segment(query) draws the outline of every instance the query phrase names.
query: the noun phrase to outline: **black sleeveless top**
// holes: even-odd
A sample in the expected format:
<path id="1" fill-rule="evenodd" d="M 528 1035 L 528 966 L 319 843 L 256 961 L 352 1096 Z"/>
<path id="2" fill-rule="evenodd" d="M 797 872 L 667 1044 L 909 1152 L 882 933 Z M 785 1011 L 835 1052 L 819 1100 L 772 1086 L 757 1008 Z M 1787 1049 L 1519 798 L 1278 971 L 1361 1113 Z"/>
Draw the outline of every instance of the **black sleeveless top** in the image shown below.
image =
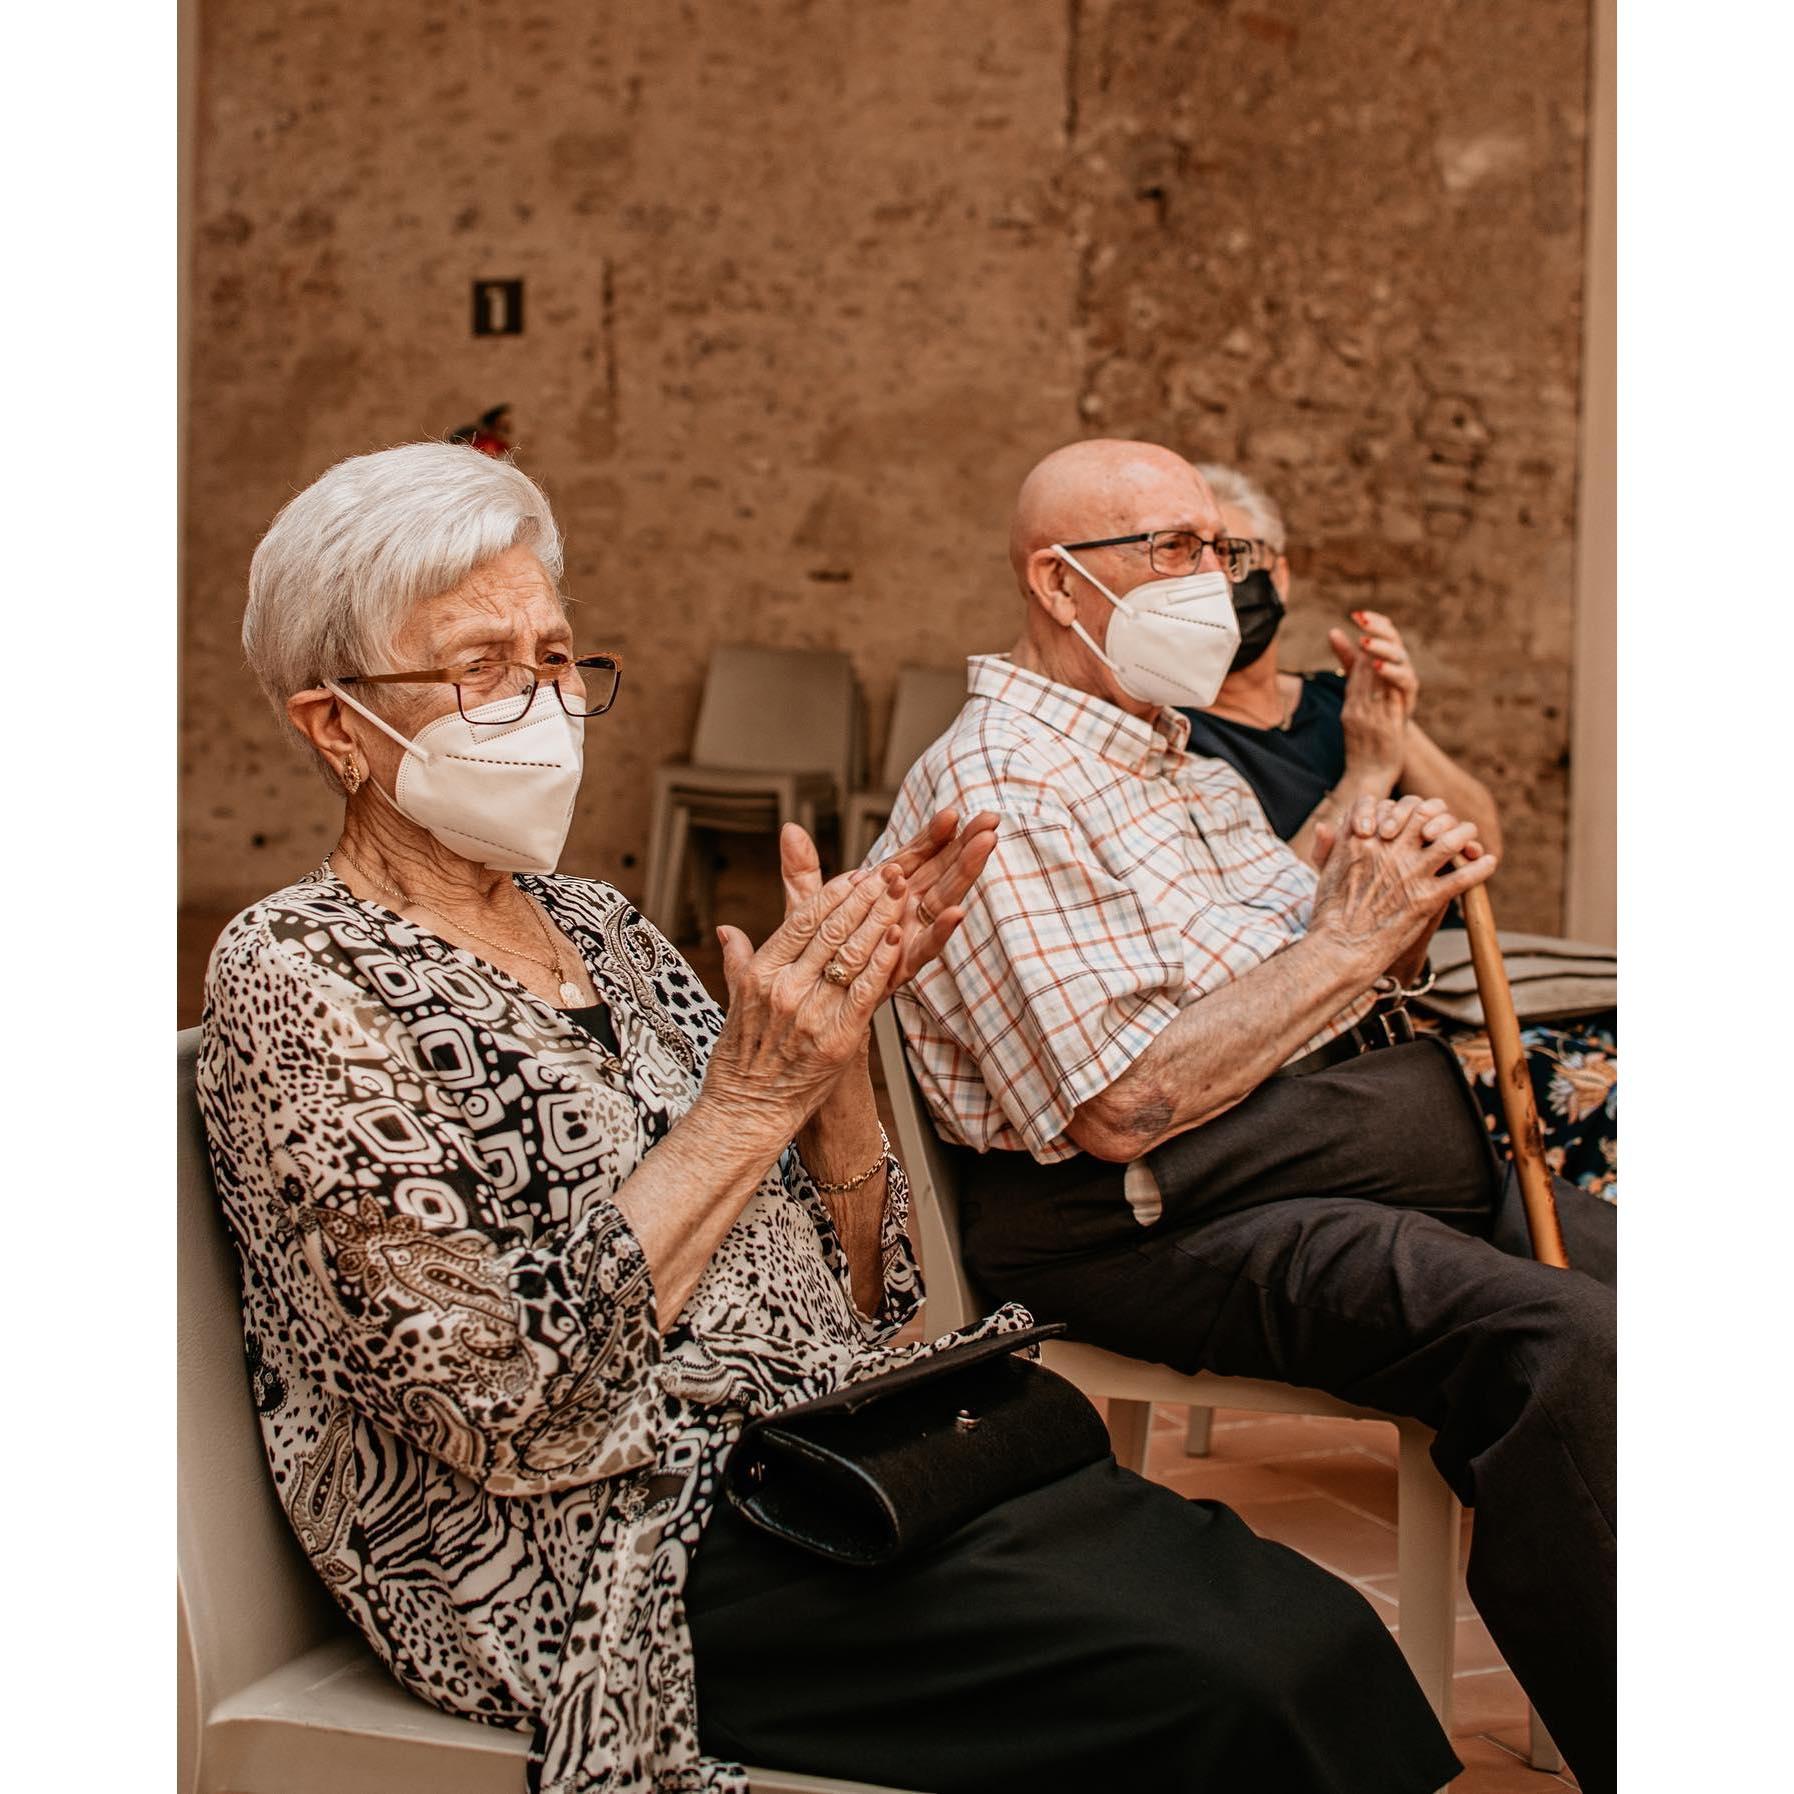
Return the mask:
<path id="1" fill-rule="evenodd" d="M 1345 747 L 1341 718 L 1345 689 L 1344 675 L 1331 670 L 1304 674 L 1301 694 L 1287 726 L 1263 729 L 1188 709 L 1181 712 L 1192 721 L 1188 751 L 1225 760 L 1239 771 L 1257 795 L 1272 829 L 1284 841 L 1295 835 L 1324 796 L 1337 784 L 1345 771 Z"/>

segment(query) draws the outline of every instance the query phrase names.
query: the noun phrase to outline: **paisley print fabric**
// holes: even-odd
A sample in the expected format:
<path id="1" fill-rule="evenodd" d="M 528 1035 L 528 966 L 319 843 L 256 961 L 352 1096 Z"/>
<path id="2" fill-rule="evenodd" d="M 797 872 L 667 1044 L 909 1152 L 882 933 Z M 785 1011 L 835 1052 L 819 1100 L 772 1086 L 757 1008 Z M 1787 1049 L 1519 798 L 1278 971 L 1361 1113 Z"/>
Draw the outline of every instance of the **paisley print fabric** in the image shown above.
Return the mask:
<path id="1" fill-rule="evenodd" d="M 700 1755 L 682 1590 L 689 1557 L 718 1495 L 718 1468 L 745 1420 L 939 1348 L 887 1345 L 921 1301 L 901 1167 L 889 1164 L 881 1307 L 867 1318 L 853 1308 L 848 1265 L 825 1205 L 791 1148 L 773 1165 L 664 1339 L 644 1253 L 611 1196 L 695 1098 L 722 1017 L 693 972 L 617 891 L 589 880 L 519 877 L 578 948 L 613 1021 L 614 1052 L 501 971 L 346 889 L 326 868 L 244 912 L 222 936 L 209 969 L 198 1082 L 221 1203 L 242 1258 L 246 1350 L 271 1473 L 300 1542 L 337 1599 L 403 1684 L 442 1709 L 535 1735 L 532 1783 L 547 1792 L 744 1790 L 741 1768 Z M 968 1330 L 972 1336 L 1027 1324 L 1012 1307 Z"/>

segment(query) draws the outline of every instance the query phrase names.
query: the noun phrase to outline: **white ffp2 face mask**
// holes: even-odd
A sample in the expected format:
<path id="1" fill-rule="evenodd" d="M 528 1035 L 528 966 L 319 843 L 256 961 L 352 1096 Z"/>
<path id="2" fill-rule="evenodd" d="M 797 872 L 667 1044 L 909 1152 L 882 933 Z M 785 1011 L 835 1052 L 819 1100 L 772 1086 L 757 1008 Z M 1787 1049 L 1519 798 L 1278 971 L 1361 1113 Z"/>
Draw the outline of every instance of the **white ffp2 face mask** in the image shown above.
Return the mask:
<path id="1" fill-rule="evenodd" d="M 1123 689 L 1142 702 L 1202 709 L 1212 702 L 1229 671 L 1240 636 L 1228 578 L 1222 571 L 1148 580 L 1119 598 L 1085 569 L 1065 547 L 1056 545 L 1052 551 L 1089 581 L 1114 606 L 1106 636 L 1107 652 L 1074 620 L 1072 628 L 1099 659 L 1112 670 Z"/>
<path id="2" fill-rule="evenodd" d="M 326 680 L 326 687 L 405 749 L 392 796 L 386 800 L 455 853 L 498 871 L 552 873 L 564 847 L 583 770 L 583 726 L 567 715 L 552 692 L 540 688 L 522 720 L 504 725 L 480 720 L 492 711 L 513 707 L 515 698 L 473 710 L 471 723 L 456 710 L 430 722 L 413 739 L 406 738 L 334 682 Z"/>

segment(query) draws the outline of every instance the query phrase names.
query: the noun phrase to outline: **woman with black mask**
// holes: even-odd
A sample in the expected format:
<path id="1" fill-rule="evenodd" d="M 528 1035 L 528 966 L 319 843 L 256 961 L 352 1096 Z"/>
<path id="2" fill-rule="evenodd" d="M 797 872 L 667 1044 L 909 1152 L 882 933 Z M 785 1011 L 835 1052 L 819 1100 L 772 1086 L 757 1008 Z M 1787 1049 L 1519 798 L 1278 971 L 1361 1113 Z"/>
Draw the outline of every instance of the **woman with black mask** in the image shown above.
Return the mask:
<path id="1" fill-rule="evenodd" d="M 1285 529 L 1279 506 L 1253 480 L 1225 464 L 1198 466 L 1220 509 L 1224 532 L 1254 544 L 1254 565 L 1232 590 L 1241 639 L 1230 672 L 1207 711 L 1184 710 L 1191 721 L 1189 751 L 1229 761 L 1254 789 L 1273 829 L 1303 858 L 1312 860 L 1316 824 L 1334 819 L 1358 797 L 1409 793 L 1443 798 L 1454 815 L 1474 822 L 1491 853 L 1502 853 L 1498 808 L 1487 787 L 1440 748 L 1413 719 L 1419 681 L 1400 633 L 1388 617 L 1372 609 L 1350 612 L 1353 630 L 1331 627 L 1327 637 L 1339 668 L 1294 674 L 1279 667 L 1277 640 L 1290 590 Z M 1617 1195 L 1617 1015 L 1610 1009 L 1526 1027 L 1524 1035 L 1553 1171 L 1610 1200 Z M 1507 1144 L 1487 1035 L 1474 1025 L 1439 1023 L 1458 1054 L 1499 1147 Z"/>
<path id="2" fill-rule="evenodd" d="M 1256 565 L 1232 590 L 1241 638 L 1229 675 L 1207 712 L 1191 711 L 1190 750 L 1234 763 L 1258 793 L 1272 827 L 1304 858 L 1311 858 L 1315 824 L 1348 807 L 1357 796 L 1412 792 L 1444 798 L 1452 813 L 1477 824 L 1480 838 L 1499 856 L 1501 835 L 1496 803 L 1485 785 L 1455 762 L 1413 720 L 1419 682 L 1399 632 L 1385 615 L 1368 609 L 1350 613 L 1355 630 L 1330 629 L 1327 637 L 1340 668 L 1300 674 L 1280 670 L 1277 639 L 1290 589 L 1283 519 L 1276 503 L 1235 468 L 1209 464 L 1198 469 L 1219 504 L 1226 532 L 1254 543 Z"/>

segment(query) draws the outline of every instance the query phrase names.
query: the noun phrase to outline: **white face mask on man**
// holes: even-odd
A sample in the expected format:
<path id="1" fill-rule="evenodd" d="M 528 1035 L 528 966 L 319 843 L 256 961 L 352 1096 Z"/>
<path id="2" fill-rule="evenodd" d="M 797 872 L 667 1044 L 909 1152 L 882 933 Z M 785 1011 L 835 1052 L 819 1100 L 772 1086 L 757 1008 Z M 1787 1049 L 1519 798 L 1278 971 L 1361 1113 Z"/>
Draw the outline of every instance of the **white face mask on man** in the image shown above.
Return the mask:
<path id="1" fill-rule="evenodd" d="M 1219 571 L 1148 580 L 1118 598 L 1064 547 L 1056 544 L 1052 551 L 1097 588 L 1113 605 L 1104 650 L 1076 620 L 1070 625 L 1129 695 L 1143 702 L 1202 709 L 1212 702 L 1227 676 L 1238 645 L 1239 631 L 1227 575 Z"/>
<path id="2" fill-rule="evenodd" d="M 435 719 L 409 740 L 330 679 L 324 686 L 405 749 L 392 797 L 373 784 L 378 796 L 457 854 L 498 871 L 547 873 L 555 870 L 566 839 L 583 770 L 583 725 L 565 712 L 550 690 L 539 690 L 522 719 L 506 724 L 481 719 L 515 707 L 515 698 L 476 708 L 467 719 L 457 710 Z"/>

